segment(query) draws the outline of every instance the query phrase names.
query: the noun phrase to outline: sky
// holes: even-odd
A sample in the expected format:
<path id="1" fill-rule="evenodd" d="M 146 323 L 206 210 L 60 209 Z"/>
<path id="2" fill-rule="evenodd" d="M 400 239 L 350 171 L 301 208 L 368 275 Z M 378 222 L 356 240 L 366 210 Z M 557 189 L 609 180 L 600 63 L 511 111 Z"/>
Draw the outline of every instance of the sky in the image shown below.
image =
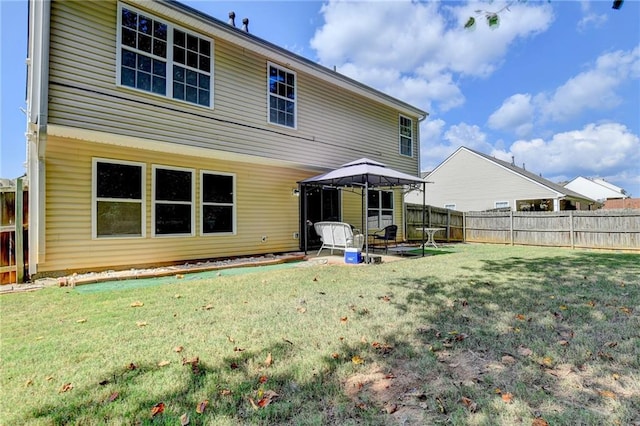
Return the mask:
<path id="1" fill-rule="evenodd" d="M 429 112 L 429 117 L 420 124 L 421 171 L 431 171 L 462 145 L 516 164 L 557 184 L 581 176 L 603 179 L 640 198 L 640 0 L 625 0 L 620 10 L 613 10 L 611 0 L 587 1 L 544 0 L 478 1 L 251 1 L 186 0 L 182 2 L 226 23 L 230 10 L 236 13 L 236 26 L 247 16 L 250 33 Z M 27 0 L 0 0 L 1 61 L 0 66 L 1 131 L 0 178 L 14 178 L 24 174 L 25 142 L 25 64 L 27 41 Z M 498 13 L 500 25 L 492 28 L 486 24 L 486 13 Z M 463 25 L 471 15 L 477 20 L 474 27 L 466 30 Z"/>

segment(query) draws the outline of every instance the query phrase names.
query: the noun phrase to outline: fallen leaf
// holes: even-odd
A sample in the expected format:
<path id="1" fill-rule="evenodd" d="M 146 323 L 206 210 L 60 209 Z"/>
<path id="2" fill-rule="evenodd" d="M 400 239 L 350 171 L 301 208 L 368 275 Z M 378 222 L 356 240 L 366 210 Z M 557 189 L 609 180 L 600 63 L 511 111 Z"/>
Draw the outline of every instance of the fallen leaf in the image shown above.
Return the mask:
<path id="1" fill-rule="evenodd" d="M 260 408 L 255 402 L 250 396 L 249 401 L 251 405 L 254 410 L 258 410 Z"/>
<path id="2" fill-rule="evenodd" d="M 603 345 L 608 347 L 610 348 L 614 348 L 613 347 L 617 346 L 618 343 L 617 342 L 609 341 L 611 342 L 607 342 Z"/>
<path id="3" fill-rule="evenodd" d="M 537 418 L 533 420 L 532 425 L 533 426 L 549 426 L 549 423 L 545 420 L 541 418 Z"/>
<path id="4" fill-rule="evenodd" d="M 271 353 L 268 353 L 268 355 L 265 361 L 265 365 L 266 367 L 270 367 L 271 366 L 273 362 L 272 355 Z"/>
<path id="5" fill-rule="evenodd" d="M 148 325 L 149 324 L 145 321 L 137 321 L 136 324 L 138 327 L 144 327 Z"/>
<path id="6" fill-rule="evenodd" d="M 510 393 L 504 393 L 501 395 L 502 401 L 508 404 L 512 403 L 513 397 L 514 396 Z"/>
<path id="7" fill-rule="evenodd" d="M 54 377 L 52 376 L 47 376 L 45 379 L 45 380 L 50 381 L 52 381 Z"/>
<path id="8" fill-rule="evenodd" d="M 517 360 L 512 356 L 508 355 L 504 355 L 501 359 L 503 364 L 511 365 L 516 364 Z"/>
<path id="9" fill-rule="evenodd" d="M 439 411 L 443 414 L 446 414 L 446 409 L 442 400 L 440 397 L 436 397 L 436 403 L 437 401 Z"/>
<path id="10" fill-rule="evenodd" d="M 473 413 L 477 412 L 478 408 L 477 403 L 466 397 L 462 397 L 461 401 L 464 406 L 466 407 Z"/>
<path id="11" fill-rule="evenodd" d="M 595 307 L 595 305 L 596 305 L 594 301 L 590 300 L 592 301 L 587 302 L 586 305 L 590 307 Z"/>
<path id="12" fill-rule="evenodd" d="M 258 382 L 262 384 L 266 383 L 268 381 L 268 377 L 265 375 L 263 375 L 259 377 Z"/>
<path id="13" fill-rule="evenodd" d="M 63 385 L 60 390 L 59 393 L 63 393 L 69 391 L 73 389 L 73 387 L 72 383 L 67 383 Z"/>
<path id="14" fill-rule="evenodd" d="M 140 307 L 144 306 L 144 303 L 140 301 L 136 301 L 130 304 L 131 307 Z"/>
<path id="15" fill-rule="evenodd" d="M 514 317 L 517 319 L 522 321 L 526 320 L 526 319 L 525 315 L 521 314 L 518 314 Z"/>
<path id="16" fill-rule="evenodd" d="M 119 394 L 118 392 L 114 392 L 109 396 L 108 400 L 109 402 L 113 402 L 114 401 L 118 398 Z"/>
<path id="17" fill-rule="evenodd" d="M 33 380 L 31 379 L 29 379 L 29 381 L 28 379 L 24 385 L 25 387 L 30 386 L 33 384 Z"/>
<path id="18" fill-rule="evenodd" d="M 613 372 L 612 377 L 614 380 L 619 380 L 620 376 L 618 373 L 614 373 Z"/>
<path id="19" fill-rule="evenodd" d="M 333 359 L 337 359 L 341 356 L 337 353 L 335 352 L 331 354 L 331 355 Z"/>
<path id="20" fill-rule="evenodd" d="M 561 310 L 566 310 L 569 308 L 565 305 L 562 305 L 558 308 Z"/>
<path id="21" fill-rule="evenodd" d="M 317 276 L 316 278 L 315 276 L 313 279 L 314 282 L 317 282 L 318 280 Z"/>
<path id="22" fill-rule="evenodd" d="M 137 367 L 134 363 L 130 363 L 125 367 L 129 370 L 131 370 L 131 371 L 136 369 Z"/>
<path id="23" fill-rule="evenodd" d="M 237 347 L 234 347 L 233 351 L 236 352 L 241 352 L 245 350 L 245 349 Z"/>
<path id="24" fill-rule="evenodd" d="M 357 355 L 354 355 L 352 358 L 352 363 L 357 365 L 360 364 L 364 363 L 364 359 Z"/>
<path id="25" fill-rule="evenodd" d="M 615 399 L 617 398 L 616 394 L 614 392 L 606 390 L 599 390 L 598 393 L 602 396 L 606 398 Z"/>
<path id="26" fill-rule="evenodd" d="M 391 299 L 391 297 L 387 295 L 380 297 L 380 301 L 381 300 L 385 302 L 389 302 Z"/>
<path id="27" fill-rule="evenodd" d="M 233 371 L 233 369 L 238 369 L 239 367 L 239 366 L 236 362 L 232 362 L 230 365 L 230 367 Z"/>
<path id="28" fill-rule="evenodd" d="M 198 414 L 203 414 L 205 410 L 208 403 L 208 400 L 204 400 L 197 404 L 196 411 Z"/>
<path id="29" fill-rule="evenodd" d="M 110 383 L 108 379 L 104 379 L 106 380 L 103 380 L 98 383 L 100 386 L 104 386 Z"/>
<path id="30" fill-rule="evenodd" d="M 341 323 L 346 323 L 348 321 L 348 317 L 344 316 L 346 317 L 341 317 L 340 319 Z"/>
<path id="31" fill-rule="evenodd" d="M 180 294 L 175 294 L 172 296 L 176 299 L 179 299 L 183 296 Z"/>
<path id="32" fill-rule="evenodd" d="M 547 356 L 542 359 L 542 363 L 547 366 L 551 366 L 553 363 L 553 358 L 549 356 Z"/>
<path id="33" fill-rule="evenodd" d="M 229 342 L 234 343 L 235 343 L 235 340 L 230 336 L 228 335 L 226 336 Z"/>
<path id="34" fill-rule="evenodd" d="M 228 389 L 224 389 L 220 391 L 220 395 L 223 396 L 228 396 L 232 394 L 232 391 Z"/>
<path id="35" fill-rule="evenodd" d="M 182 346 L 177 346 L 173 348 L 174 352 L 179 353 L 183 351 L 184 347 Z"/>
<path id="36" fill-rule="evenodd" d="M 79 319 L 75 322 L 80 323 L 84 323 L 88 320 L 84 319 Z"/>
<path id="37" fill-rule="evenodd" d="M 298 307 L 297 310 L 297 312 L 301 313 L 305 313 L 306 312 L 306 308 L 304 307 Z"/>
<path id="38" fill-rule="evenodd" d="M 558 344 L 562 346 L 568 346 L 569 344 L 570 343 L 566 340 L 562 340 L 558 341 Z"/>
<path id="39" fill-rule="evenodd" d="M 632 310 L 630 308 L 626 307 L 620 307 L 620 310 L 624 313 L 629 315 L 630 313 L 631 315 Z"/>
<path id="40" fill-rule="evenodd" d="M 278 397 L 279 395 L 275 392 L 271 390 L 266 390 L 268 391 L 265 391 L 261 399 L 257 402 L 257 406 L 261 408 L 263 408 L 270 404 L 274 398 Z"/>
<path id="41" fill-rule="evenodd" d="M 500 388 L 496 388 L 494 391 L 495 394 L 502 394 L 502 390 Z"/>
<path id="42" fill-rule="evenodd" d="M 161 414 L 164 410 L 164 403 L 161 402 L 157 404 L 151 409 L 151 417 L 155 417 L 156 415 Z"/>
<path id="43" fill-rule="evenodd" d="M 158 364 L 157 363 L 158 367 L 162 367 L 166 366 L 170 364 L 170 361 L 164 360 L 162 362 L 161 360 Z"/>
<path id="44" fill-rule="evenodd" d="M 206 310 L 210 310 L 215 306 L 212 304 L 208 304 L 202 307 L 204 308 L 202 309 Z"/>
<path id="45" fill-rule="evenodd" d="M 188 413 L 184 413 L 180 418 L 180 422 L 181 426 L 188 426 L 190 422 L 189 416 Z"/>

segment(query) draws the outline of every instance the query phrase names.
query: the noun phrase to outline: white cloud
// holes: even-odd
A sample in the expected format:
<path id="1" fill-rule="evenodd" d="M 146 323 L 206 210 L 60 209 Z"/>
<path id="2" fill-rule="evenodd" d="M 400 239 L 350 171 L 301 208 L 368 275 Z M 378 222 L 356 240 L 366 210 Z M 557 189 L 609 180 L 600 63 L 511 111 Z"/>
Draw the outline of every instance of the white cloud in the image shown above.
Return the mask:
<path id="1" fill-rule="evenodd" d="M 586 110 L 598 110 L 609 109 L 619 105 L 621 99 L 615 90 L 629 79 L 637 79 L 640 75 L 640 46 L 631 51 L 618 51 L 601 55 L 597 60 L 593 68 L 581 73 L 570 79 L 564 84 L 556 89 L 554 93 L 550 96 L 543 95 L 542 115 L 545 119 L 553 121 L 563 121 L 576 116 Z"/>
<path id="2" fill-rule="evenodd" d="M 640 137 L 632 133 L 626 126 L 616 123 L 595 124 L 591 123 L 580 130 L 558 133 L 548 140 L 538 139 L 516 141 L 509 149 L 508 156 L 514 155 L 518 164 L 525 162 L 527 170 L 542 174 L 546 177 L 560 175 L 569 177 L 598 175 L 603 176 L 617 176 L 624 170 L 637 170 L 640 163 Z"/>
<path id="3" fill-rule="evenodd" d="M 503 102 L 502 106 L 491 115 L 488 120 L 488 124 L 490 128 L 504 130 L 513 130 L 517 136 L 522 137 L 530 133 L 531 129 L 533 128 L 534 108 L 532 104 L 532 98 L 530 94 L 517 94 L 512 96 Z"/>
<path id="4" fill-rule="evenodd" d="M 581 1 L 580 3 L 583 16 L 578 22 L 577 26 L 578 32 L 584 32 L 590 28 L 598 28 L 602 26 L 606 23 L 608 19 L 607 15 L 603 14 L 596 14 L 591 11 L 591 1 Z"/>
<path id="5" fill-rule="evenodd" d="M 444 111 L 462 105 L 465 100 L 458 85 L 457 75 L 487 77 L 502 63 L 511 43 L 517 39 L 547 30 L 553 19 L 552 8 L 548 5 L 519 3 L 511 6 L 498 32 L 491 29 L 483 21 L 478 23 L 474 31 L 465 30 L 463 26 L 469 16 L 475 15 L 475 10 L 489 7 L 499 9 L 507 3 L 503 2 L 488 3 L 484 2 L 459 3 L 396 1 L 372 1 L 362 2 L 331 0 L 320 9 L 325 22 L 316 32 L 310 43 L 315 50 L 320 63 L 331 68 L 336 66 L 339 72 L 412 104 Z"/>

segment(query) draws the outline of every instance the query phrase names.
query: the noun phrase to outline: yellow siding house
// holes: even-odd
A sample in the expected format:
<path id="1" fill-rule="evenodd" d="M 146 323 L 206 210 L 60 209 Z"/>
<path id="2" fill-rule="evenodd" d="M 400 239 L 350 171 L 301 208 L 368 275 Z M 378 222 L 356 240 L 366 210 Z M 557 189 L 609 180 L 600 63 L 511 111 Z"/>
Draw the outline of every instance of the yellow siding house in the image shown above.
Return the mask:
<path id="1" fill-rule="evenodd" d="M 427 113 L 270 43 L 242 29 L 171 0 L 111 1 L 37 0 L 29 3 L 29 45 L 27 91 L 27 128 L 29 199 L 29 272 L 32 277 L 79 271 L 114 269 L 213 258 L 294 251 L 301 249 L 301 202 L 296 182 L 365 156 L 407 174 L 419 176 L 419 123 Z M 319 191 L 309 205 L 317 209 L 314 218 L 360 221 L 360 199 L 342 191 Z M 403 201 L 399 191 L 392 200 L 394 223 L 403 224 Z"/>

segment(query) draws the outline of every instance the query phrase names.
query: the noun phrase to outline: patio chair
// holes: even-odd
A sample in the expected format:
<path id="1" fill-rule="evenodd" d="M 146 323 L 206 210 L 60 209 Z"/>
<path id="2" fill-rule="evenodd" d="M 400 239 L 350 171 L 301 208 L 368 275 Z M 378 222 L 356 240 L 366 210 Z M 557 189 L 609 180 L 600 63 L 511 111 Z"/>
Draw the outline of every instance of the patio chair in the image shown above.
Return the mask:
<path id="1" fill-rule="evenodd" d="M 374 241 L 380 240 L 384 241 L 385 253 L 389 252 L 388 251 L 388 245 L 390 241 L 393 241 L 395 246 L 397 246 L 397 233 L 398 225 L 389 225 L 384 228 L 369 235 L 369 236 L 373 237 Z"/>

